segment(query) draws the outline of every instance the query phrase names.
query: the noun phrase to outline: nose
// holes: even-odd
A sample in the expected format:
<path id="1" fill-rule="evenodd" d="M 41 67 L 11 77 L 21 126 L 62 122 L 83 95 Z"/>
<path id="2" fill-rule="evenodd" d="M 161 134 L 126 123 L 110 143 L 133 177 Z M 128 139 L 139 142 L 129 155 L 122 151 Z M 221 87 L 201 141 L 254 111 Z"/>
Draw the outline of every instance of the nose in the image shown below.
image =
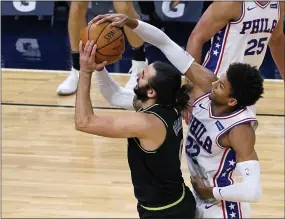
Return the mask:
<path id="1" fill-rule="evenodd" d="M 215 87 L 216 87 L 216 85 L 218 81 L 214 81 L 213 83 L 212 81 L 212 86 Z"/>
<path id="2" fill-rule="evenodd" d="M 138 72 L 137 74 L 137 78 L 141 78 L 142 74 L 142 72 Z"/>

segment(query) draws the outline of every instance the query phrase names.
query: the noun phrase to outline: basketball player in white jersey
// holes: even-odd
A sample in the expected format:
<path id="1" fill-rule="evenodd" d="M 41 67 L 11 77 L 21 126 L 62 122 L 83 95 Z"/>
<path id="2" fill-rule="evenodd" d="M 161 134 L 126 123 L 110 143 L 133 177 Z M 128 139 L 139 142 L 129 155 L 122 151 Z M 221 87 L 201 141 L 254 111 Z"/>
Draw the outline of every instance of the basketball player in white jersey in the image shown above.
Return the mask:
<path id="1" fill-rule="evenodd" d="M 234 2 L 221 2 L 217 1 L 212 3 L 207 9 L 197 24 L 189 37 L 186 50 L 193 56 L 198 63 L 201 63 L 202 49 L 204 43 L 211 39 L 211 46 L 202 65 L 206 68 L 213 72 L 219 77 L 225 72 L 231 63 L 238 62 L 247 63 L 259 69 L 265 56 L 268 45 L 273 58 L 280 72 L 282 78 L 284 79 L 284 39 L 283 28 L 284 2 L 276 1 L 250 1 L 244 2 L 240 1 Z"/>
<path id="2" fill-rule="evenodd" d="M 218 78 L 224 73 L 231 63 L 238 62 L 247 63 L 259 69 L 264 59 L 268 45 L 273 58 L 279 70 L 281 76 L 284 80 L 284 50 L 285 46 L 284 41 L 283 26 L 284 6 L 284 2 L 274 1 L 255 1 L 241 2 L 243 1 L 229 2 L 218 1 L 211 4 L 204 13 L 192 32 L 188 40 L 186 51 L 190 53 L 195 58 L 196 62 L 201 63 L 202 49 L 204 43 L 211 39 L 211 46 L 202 65 L 214 73 Z M 256 106 L 250 106 L 251 110 L 256 114 Z M 191 109 L 188 114 L 189 120 L 191 117 Z M 187 121 L 187 118 L 183 118 Z"/>
<path id="3" fill-rule="evenodd" d="M 213 73 L 194 61 L 194 58 L 173 41 L 163 32 L 157 28 L 144 22 L 138 21 L 121 14 L 96 16 L 91 22 L 100 22 L 111 21 L 112 25 L 119 26 L 127 25 L 145 41 L 159 48 L 179 71 L 192 81 L 193 87 L 191 98 L 195 100 L 193 106 L 193 116 L 190 122 L 188 137 L 186 143 L 186 153 L 189 169 L 192 177 L 191 181 L 195 191 L 197 207 L 197 218 L 235 218 L 250 217 L 250 209 L 249 202 L 256 202 L 261 198 L 260 165 L 254 148 L 255 142 L 255 130 L 258 126 L 254 113 L 246 107 L 256 103 L 263 93 L 263 79 L 257 69 L 247 64 L 238 63 L 231 65 L 219 79 Z M 105 72 L 96 72 L 99 87 L 106 99 L 116 96 L 118 103 L 125 102 L 124 108 L 132 108 L 130 100 L 124 101 L 125 98 L 131 97 L 130 92 L 119 87 Z M 234 182 L 232 175 L 234 170 L 242 176 L 242 182 Z M 105 89 L 106 85 L 111 87 Z"/>

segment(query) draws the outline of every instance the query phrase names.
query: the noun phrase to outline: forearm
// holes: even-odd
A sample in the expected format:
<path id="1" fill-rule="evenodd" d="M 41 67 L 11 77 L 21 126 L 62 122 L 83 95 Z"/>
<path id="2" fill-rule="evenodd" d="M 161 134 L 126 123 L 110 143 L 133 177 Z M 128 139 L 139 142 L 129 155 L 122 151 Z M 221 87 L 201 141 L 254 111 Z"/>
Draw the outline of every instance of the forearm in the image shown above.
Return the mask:
<path id="1" fill-rule="evenodd" d="M 284 65 L 285 55 L 284 57 L 285 42 L 284 44 L 285 39 L 284 35 L 283 35 L 279 37 L 278 41 L 273 42 L 270 44 L 269 44 L 272 57 L 273 57 L 274 61 L 278 68 L 281 76 L 284 81 L 284 70 L 285 72 Z"/>
<path id="2" fill-rule="evenodd" d="M 190 55 L 185 51 L 178 45 L 173 41 L 163 32 L 159 29 L 153 26 L 142 21 L 140 21 L 132 19 L 127 19 L 126 23 L 125 25 L 129 27 L 145 41 L 153 45 L 162 51 L 169 61 L 183 74 L 187 71 L 194 60 L 192 56 Z"/>
<path id="3" fill-rule="evenodd" d="M 97 87 L 100 91 L 103 96 L 111 105 L 122 108 L 132 110 L 134 110 L 133 103 L 133 101 L 135 94 L 133 90 L 124 88 L 119 85 L 110 75 L 106 69 L 105 68 L 101 71 L 95 72 L 95 78 Z"/>
<path id="4" fill-rule="evenodd" d="M 80 72 L 78 88 L 76 93 L 75 112 L 75 122 L 76 126 L 83 126 L 87 124 L 90 117 L 94 115 L 91 101 L 90 96 L 91 79 L 92 75 L 87 73 L 84 73 Z"/>
<path id="5" fill-rule="evenodd" d="M 256 202 L 261 199 L 262 191 L 260 181 L 260 166 L 258 161 L 254 161 L 252 160 L 250 161 L 243 162 L 237 164 L 238 171 L 240 172 L 243 178 L 243 182 L 223 187 L 214 187 L 213 190 L 213 196 L 218 200 L 234 201 L 241 202 Z"/>

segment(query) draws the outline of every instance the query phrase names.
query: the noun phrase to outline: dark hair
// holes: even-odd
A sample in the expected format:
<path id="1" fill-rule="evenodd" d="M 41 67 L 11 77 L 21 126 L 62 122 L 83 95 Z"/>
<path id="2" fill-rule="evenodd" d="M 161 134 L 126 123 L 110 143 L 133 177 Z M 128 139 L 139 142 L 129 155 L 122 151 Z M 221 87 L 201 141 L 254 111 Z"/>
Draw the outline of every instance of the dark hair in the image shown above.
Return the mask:
<path id="1" fill-rule="evenodd" d="M 185 109 L 188 105 L 189 98 L 188 91 L 189 86 L 185 86 L 181 87 L 181 72 L 173 66 L 169 64 L 157 61 L 152 64 L 156 72 L 156 75 L 150 79 L 148 83 L 150 87 L 156 91 L 156 103 L 163 105 L 169 105 L 175 107 L 180 110 Z"/>
<path id="2" fill-rule="evenodd" d="M 254 105 L 257 101 L 261 98 L 264 91 L 263 85 L 263 81 L 264 81 L 258 69 L 255 67 L 248 64 L 240 63 L 234 63 L 229 66 L 227 73 L 227 78 L 231 86 L 230 95 L 232 97 L 236 99 L 237 101 L 237 107 L 242 107 Z"/>
<path id="3" fill-rule="evenodd" d="M 189 84 L 184 84 L 178 91 L 176 94 L 176 101 L 175 108 L 176 108 L 182 111 L 188 108 L 189 106 L 189 101 L 190 97 L 189 95 L 192 89 L 192 86 Z"/>

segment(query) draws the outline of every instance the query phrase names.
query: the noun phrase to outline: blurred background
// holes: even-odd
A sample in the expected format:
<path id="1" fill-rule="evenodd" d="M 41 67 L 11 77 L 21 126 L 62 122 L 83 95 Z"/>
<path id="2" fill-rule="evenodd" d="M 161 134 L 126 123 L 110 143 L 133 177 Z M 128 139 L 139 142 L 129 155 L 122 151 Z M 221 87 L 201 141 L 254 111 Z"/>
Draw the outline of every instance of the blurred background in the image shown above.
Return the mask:
<path id="1" fill-rule="evenodd" d="M 2 34 L 1 43 L 2 47 L 1 60 L 1 68 L 34 69 L 59 70 L 70 70 L 71 64 L 70 46 L 68 34 L 68 17 L 70 2 L 66 1 L 34 1 L 33 3 L 26 1 L 9 1 L 1 2 L 2 22 Z M 185 48 L 189 36 L 199 18 L 211 2 L 180 2 L 178 7 L 174 7 L 177 1 L 160 1 L 155 3 L 156 12 L 163 22 L 161 27 L 168 36 L 182 47 Z M 115 12 L 112 1 L 93 1 L 89 6 L 86 18 L 88 21 L 98 14 L 110 13 Z M 262 66 L 260 70 L 265 79 L 280 79 L 280 75 L 268 49 L 267 53 Z M 131 49 L 126 39 L 126 51 L 121 61 L 107 67 L 110 72 L 118 72 L 127 73 L 131 66 Z M 153 46 L 146 45 L 146 54 L 150 62 L 156 60 L 167 61 L 163 54 Z M 141 13 L 140 9 L 135 1 L 135 7 L 144 22 L 149 20 L 148 16 Z M 203 49 L 203 58 L 208 48 L 209 44 L 206 44 Z M 33 7 L 29 11 L 24 8 L 29 5 Z"/>

